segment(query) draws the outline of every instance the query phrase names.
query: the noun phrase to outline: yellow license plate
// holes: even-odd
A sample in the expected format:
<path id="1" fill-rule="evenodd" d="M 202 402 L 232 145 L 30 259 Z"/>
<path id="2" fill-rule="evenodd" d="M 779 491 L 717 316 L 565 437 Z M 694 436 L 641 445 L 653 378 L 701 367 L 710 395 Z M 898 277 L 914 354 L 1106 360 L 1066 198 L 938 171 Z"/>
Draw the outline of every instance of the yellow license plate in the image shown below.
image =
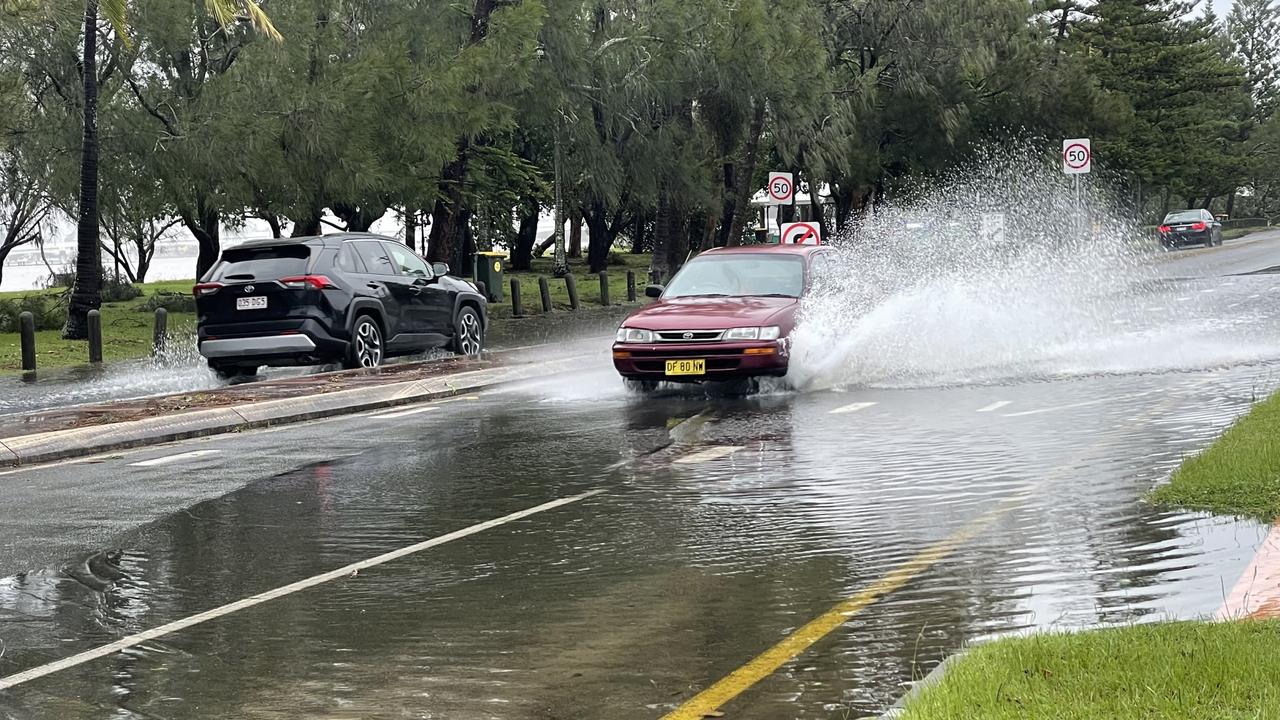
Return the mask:
<path id="1" fill-rule="evenodd" d="M 682 375 L 705 375 L 706 371 L 704 359 L 692 359 L 690 360 L 670 360 L 665 362 L 665 374 L 669 376 Z"/>

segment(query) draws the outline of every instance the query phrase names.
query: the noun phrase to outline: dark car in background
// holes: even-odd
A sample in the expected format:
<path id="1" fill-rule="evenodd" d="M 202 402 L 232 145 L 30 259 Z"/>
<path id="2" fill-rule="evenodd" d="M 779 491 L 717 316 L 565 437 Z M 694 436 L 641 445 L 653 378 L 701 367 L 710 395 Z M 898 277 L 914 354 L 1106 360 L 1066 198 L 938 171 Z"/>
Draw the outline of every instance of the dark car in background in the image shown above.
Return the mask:
<path id="1" fill-rule="evenodd" d="M 418 353 L 445 346 L 460 354 L 475 355 L 482 350 L 487 322 L 487 301 L 473 284 L 450 276 L 445 264 L 430 265 L 402 243 L 374 234 L 337 234 L 328 236 L 250 241 L 228 250 L 192 290 L 196 299 L 198 348 L 212 369 L 224 377 L 255 374 L 260 366 L 294 366 L 341 362 L 346 368 L 376 367 L 392 356 Z"/>
<path id="2" fill-rule="evenodd" d="M 1189 244 L 1197 244 L 1209 247 L 1222 244 L 1222 224 L 1208 210 L 1200 209 L 1174 211 L 1168 213 L 1158 228 L 1161 243 L 1164 248 L 1169 249 Z"/>

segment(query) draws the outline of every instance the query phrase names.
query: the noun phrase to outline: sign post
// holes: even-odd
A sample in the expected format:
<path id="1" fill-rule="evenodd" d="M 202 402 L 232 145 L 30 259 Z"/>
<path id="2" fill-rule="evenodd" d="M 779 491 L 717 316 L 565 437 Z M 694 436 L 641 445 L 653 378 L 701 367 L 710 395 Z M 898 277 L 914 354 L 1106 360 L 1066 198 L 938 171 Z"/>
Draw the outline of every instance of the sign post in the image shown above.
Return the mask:
<path id="1" fill-rule="evenodd" d="M 1092 160 L 1091 142 L 1089 138 L 1076 138 L 1063 140 L 1062 167 L 1064 173 L 1072 176 L 1073 186 L 1073 198 L 1079 235 L 1083 233 L 1085 223 L 1084 218 L 1083 200 L 1081 190 L 1081 175 L 1091 174 Z"/>
<path id="2" fill-rule="evenodd" d="M 821 235 L 820 226 L 815 222 L 795 222 L 783 224 L 781 228 L 780 244 L 786 244 L 821 245 Z"/>

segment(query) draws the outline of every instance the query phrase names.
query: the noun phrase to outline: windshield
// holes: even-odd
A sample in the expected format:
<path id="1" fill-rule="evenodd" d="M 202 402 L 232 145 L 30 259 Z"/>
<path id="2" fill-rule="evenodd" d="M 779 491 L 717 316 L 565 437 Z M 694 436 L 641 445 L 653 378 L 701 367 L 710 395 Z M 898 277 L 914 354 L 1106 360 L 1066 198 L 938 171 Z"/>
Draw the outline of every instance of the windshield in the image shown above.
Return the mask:
<path id="1" fill-rule="evenodd" d="M 742 254 L 707 254 L 692 261 L 677 273 L 663 294 L 665 299 L 700 296 L 775 296 L 800 297 L 804 283 L 804 262 L 802 257 L 793 255 Z"/>
<path id="2" fill-rule="evenodd" d="M 1183 222 L 1192 222 L 1202 220 L 1200 211 L 1196 210 L 1173 212 L 1168 214 L 1164 220 L 1164 224 Z"/>

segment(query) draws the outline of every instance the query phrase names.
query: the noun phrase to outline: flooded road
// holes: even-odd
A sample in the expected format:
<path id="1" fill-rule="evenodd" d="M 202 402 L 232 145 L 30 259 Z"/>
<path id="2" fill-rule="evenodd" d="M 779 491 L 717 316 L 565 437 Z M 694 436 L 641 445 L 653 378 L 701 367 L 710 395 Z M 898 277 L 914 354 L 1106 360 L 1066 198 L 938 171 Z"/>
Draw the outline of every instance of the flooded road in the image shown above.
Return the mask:
<path id="1" fill-rule="evenodd" d="M 453 401 L 150 448 L 81 462 L 0 473 L 7 500 L 0 522 L 0 679 L 127 638 L 127 646 L 0 690 L 0 716 L 18 718 L 659 718 L 774 646 L 787 648 L 779 669 L 729 689 L 722 709 L 730 718 L 845 718 L 878 713 L 965 641 L 1029 630 L 1212 615 L 1266 533 L 1254 522 L 1155 509 L 1141 502 L 1144 493 L 1280 382 L 1280 314 L 1274 275 L 1221 276 L 1280 264 L 1280 242 L 1162 259 L 1174 279 L 1147 290 L 1150 303 L 1197 308 L 1198 353 L 1172 359 L 1165 348 L 1139 372 L 1133 363 L 1042 373 L 1036 380 L 917 386 L 876 382 L 808 393 L 774 392 L 738 400 L 673 389 L 645 399 L 624 394 L 604 355 L 584 359 L 581 373 Z M 563 503 L 243 608 L 234 606 L 161 637 L 130 636 L 374 557 L 560 499 Z M 793 631 L 853 598 L 837 625 L 802 647 L 789 642 Z M 97 552 L 116 548 L 122 575 L 104 592 L 88 586 L 107 569 Z"/>

